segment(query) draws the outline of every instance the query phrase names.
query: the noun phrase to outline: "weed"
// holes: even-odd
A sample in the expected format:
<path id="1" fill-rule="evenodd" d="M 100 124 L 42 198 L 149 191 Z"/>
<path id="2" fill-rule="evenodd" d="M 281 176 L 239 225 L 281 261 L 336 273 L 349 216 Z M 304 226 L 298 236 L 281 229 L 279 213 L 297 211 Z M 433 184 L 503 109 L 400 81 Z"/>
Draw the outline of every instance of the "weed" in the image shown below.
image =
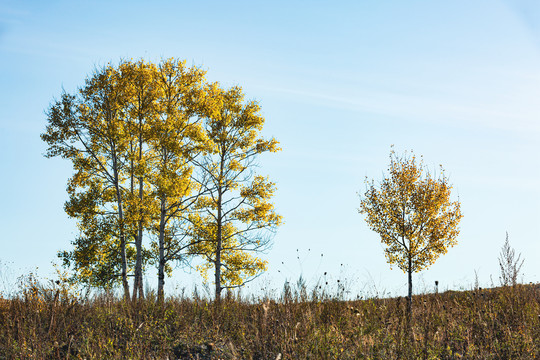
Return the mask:
<path id="1" fill-rule="evenodd" d="M 303 283 L 285 285 L 282 294 L 273 298 L 266 296 L 258 301 L 242 299 L 239 295 L 228 294 L 218 306 L 194 292 L 192 299 L 182 296 L 168 298 L 161 306 L 153 296 L 135 303 L 128 303 L 106 292 L 83 298 L 74 296 L 55 282 L 43 287 L 31 276 L 17 295 L 0 301 L 0 359 L 28 358 L 51 359 L 83 358 L 88 359 L 122 359 L 127 358 L 156 359 L 344 359 L 394 358 L 407 359 L 494 359 L 509 358 L 532 359 L 540 357 L 540 288 L 533 284 L 458 292 L 452 291 L 415 296 L 410 331 L 406 324 L 406 298 L 373 298 L 344 301 L 339 293 L 332 296 L 316 288 L 308 292 Z"/>

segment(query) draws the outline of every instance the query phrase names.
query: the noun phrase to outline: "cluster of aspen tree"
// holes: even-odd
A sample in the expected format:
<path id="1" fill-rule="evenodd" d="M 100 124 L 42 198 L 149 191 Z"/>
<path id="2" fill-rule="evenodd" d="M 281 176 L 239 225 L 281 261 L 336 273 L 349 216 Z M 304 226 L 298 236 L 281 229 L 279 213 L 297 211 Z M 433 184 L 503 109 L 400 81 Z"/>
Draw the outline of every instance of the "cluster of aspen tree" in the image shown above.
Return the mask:
<path id="1" fill-rule="evenodd" d="M 241 87 L 222 88 L 219 83 L 209 83 L 200 67 L 186 67 L 184 60 L 168 59 L 156 64 L 144 61 L 127 61 L 97 69 L 74 94 L 64 93 L 52 103 L 47 113 L 48 125 L 41 137 L 48 145 L 46 157 L 62 157 L 71 161 L 74 172 L 67 185 L 69 198 L 65 205 L 66 213 L 77 221 L 79 234 L 73 242 L 73 249 L 58 253 L 65 265 L 71 269 L 74 281 L 92 286 L 110 286 L 121 284 L 125 298 L 143 298 L 143 274 L 150 265 L 158 270 L 158 298 L 163 299 L 165 277 L 178 264 L 194 264 L 204 277 L 213 270 L 217 301 L 223 289 L 240 286 L 254 277 L 266 268 L 266 262 L 256 256 L 269 247 L 272 234 L 282 221 L 270 201 L 276 185 L 254 172 L 257 154 L 279 151 L 276 139 L 265 139 L 260 135 L 264 122 L 258 102 L 245 100 Z"/>

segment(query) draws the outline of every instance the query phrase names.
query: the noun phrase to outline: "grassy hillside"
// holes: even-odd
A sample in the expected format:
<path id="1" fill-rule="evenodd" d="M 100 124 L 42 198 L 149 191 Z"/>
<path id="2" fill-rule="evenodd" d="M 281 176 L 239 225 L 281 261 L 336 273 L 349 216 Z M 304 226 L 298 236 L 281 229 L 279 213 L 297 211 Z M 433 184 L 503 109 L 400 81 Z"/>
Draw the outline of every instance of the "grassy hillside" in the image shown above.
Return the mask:
<path id="1" fill-rule="evenodd" d="M 262 300 L 256 303 L 228 296 L 219 307 L 201 298 L 168 298 L 163 307 L 157 306 L 153 297 L 131 306 L 111 296 L 103 295 L 81 300 L 69 295 L 65 289 L 31 286 L 10 300 L 0 300 L 0 359 L 127 359 L 349 359 L 540 359 L 540 288 L 534 284 L 510 287 L 414 296 L 411 332 L 407 331 L 405 298 L 377 299 L 342 301 L 313 293 L 307 296 L 296 291 L 287 291 L 275 300 Z"/>

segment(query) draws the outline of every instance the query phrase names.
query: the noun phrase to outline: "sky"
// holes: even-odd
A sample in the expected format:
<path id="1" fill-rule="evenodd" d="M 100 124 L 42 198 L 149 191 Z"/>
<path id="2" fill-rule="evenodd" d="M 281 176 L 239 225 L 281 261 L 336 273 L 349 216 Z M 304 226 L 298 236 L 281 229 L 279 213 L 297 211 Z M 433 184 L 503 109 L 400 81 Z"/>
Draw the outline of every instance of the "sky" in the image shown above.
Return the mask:
<path id="1" fill-rule="evenodd" d="M 0 0 L 0 270 L 12 278 L 34 270 L 45 278 L 54 276 L 53 266 L 58 250 L 68 250 L 77 233 L 76 224 L 62 210 L 72 166 L 65 160 L 43 158 L 46 147 L 39 136 L 46 129 L 46 109 L 63 91 L 75 92 L 96 67 L 130 58 L 156 62 L 173 56 L 206 70 L 208 79 L 228 86 L 241 85 L 248 99 L 258 100 L 266 120 L 263 135 L 278 139 L 284 151 L 260 157 L 258 171 L 278 184 L 274 203 L 285 222 L 277 231 L 272 249 L 262 256 L 269 262 L 269 270 L 244 292 L 280 291 L 285 281 L 295 282 L 301 274 L 311 288 L 318 282 L 346 283 L 351 296 L 373 294 L 406 295 L 407 275 L 387 264 L 378 235 L 370 230 L 358 212 L 359 194 L 365 191 L 365 178 L 381 180 L 388 165 L 391 144 L 398 153 L 413 150 L 431 170 L 441 164 L 453 185 L 453 199 L 460 199 L 463 215 L 457 245 L 413 279 L 416 292 L 432 291 L 436 279 L 440 289 L 468 289 L 478 279 L 481 286 L 498 285 L 498 256 L 508 231 L 510 243 L 524 259 L 523 282 L 540 282 L 540 187 L 540 3 L 534 0 L 402 1 L 191 1 L 22 1 Z M 201 283 L 191 270 L 178 268 L 167 282 L 169 293 Z M 149 269 L 149 287 L 155 287 L 155 269 Z"/>

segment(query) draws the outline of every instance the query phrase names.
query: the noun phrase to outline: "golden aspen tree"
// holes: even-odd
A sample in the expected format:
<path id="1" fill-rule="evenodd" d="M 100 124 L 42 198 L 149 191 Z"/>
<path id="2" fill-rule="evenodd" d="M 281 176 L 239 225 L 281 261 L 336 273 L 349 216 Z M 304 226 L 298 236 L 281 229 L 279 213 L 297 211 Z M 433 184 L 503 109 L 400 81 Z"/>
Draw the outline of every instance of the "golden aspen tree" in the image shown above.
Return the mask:
<path id="1" fill-rule="evenodd" d="M 113 284 L 117 277 L 116 270 L 120 264 L 125 297 L 129 298 L 129 287 L 127 277 L 134 273 L 133 299 L 142 296 L 142 269 L 150 254 L 142 246 L 143 229 L 149 225 L 152 211 L 149 183 L 144 179 L 148 171 L 149 151 L 145 143 L 148 136 L 147 120 L 154 115 L 155 93 L 152 88 L 155 65 L 139 62 L 122 62 L 117 68 L 109 65 L 89 78 L 76 95 L 64 94 L 61 102 L 56 102 L 49 110 L 49 126 L 41 138 L 49 144 L 49 150 L 46 156 L 61 156 L 71 159 L 76 173 L 67 185 L 70 199 L 66 204 L 66 212 L 77 219 L 81 235 L 74 242 L 74 251 L 58 253 L 65 265 L 74 267 L 76 280 L 93 285 L 101 286 Z M 114 241 L 119 242 L 116 249 Z"/>
<path id="2" fill-rule="evenodd" d="M 282 217 L 276 213 L 270 200 L 275 190 L 275 185 L 265 177 L 255 174 L 254 161 L 259 154 L 280 151 L 276 139 L 265 140 L 259 134 L 264 124 L 259 105 L 253 101 L 244 102 L 244 96 L 240 87 L 235 87 L 225 90 L 215 83 L 208 86 L 205 103 L 205 127 L 208 148 L 202 155 L 194 160 L 195 165 L 199 172 L 198 181 L 207 193 L 199 198 L 190 216 L 193 245 L 190 252 L 203 256 L 204 261 L 198 268 L 205 278 L 209 269 L 214 268 L 215 300 L 219 303 L 222 290 L 241 286 L 255 277 L 266 269 L 266 262 L 255 256 L 257 252 L 263 251 L 269 247 L 272 233 L 282 223 Z"/>
<path id="3" fill-rule="evenodd" d="M 156 106 L 158 95 L 156 87 L 157 68 L 155 64 L 140 60 L 136 62 L 127 61 L 120 64 L 118 70 L 122 76 L 124 91 L 126 95 L 126 101 L 124 107 L 126 118 L 126 136 L 129 140 L 129 146 L 128 155 L 130 167 L 130 194 L 127 211 L 135 227 L 131 231 L 135 243 L 136 253 L 134 276 L 133 300 L 144 297 L 143 288 L 143 237 L 144 231 L 149 225 L 152 214 L 155 210 L 154 205 L 150 196 L 151 188 L 147 177 L 152 168 L 151 159 L 151 151 L 147 145 L 151 130 L 151 123 L 157 115 Z"/>
<path id="4" fill-rule="evenodd" d="M 201 100 L 203 95 L 204 77 L 205 72 L 195 67 L 187 68 L 184 61 L 169 59 L 159 64 L 156 79 L 156 88 L 160 93 L 156 104 L 157 114 L 150 122 L 150 135 L 147 143 L 153 154 L 152 172 L 149 177 L 157 207 L 154 229 L 158 239 L 152 246 L 158 269 L 158 300 L 163 303 L 164 293 L 165 273 L 171 271 L 170 261 L 186 261 L 186 250 L 191 243 L 187 240 L 187 233 L 182 220 L 200 192 L 200 185 L 192 179 L 193 173 L 193 165 L 190 161 L 204 148 L 205 135 L 202 129 L 200 116 Z"/>
<path id="5" fill-rule="evenodd" d="M 111 66 L 107 66 L 94 73 L 76 95 L 62 94 L 61 99 L 53 103 L 47 112 L 48 122 L 46 130 L 40 137 L 49 145 L 45 157 L 60 157 L 71 160 L 74 170 L 74 174 L 67 184 L 69 199 L 66 203 L 65 208 L 68 215 L 77 219 L 82 236 L 74 241 L 75 249 L 71 256 L 67 253 L 58 254 L 68 263 L 82 261 L 76 264 L 77 277 L 85 279 L 90 283 L 107 282 L 120 276 L 125 297 L 129 299 L 128 270 L 128 252 L 125 212 L 126 192 L 124 187 L 126 171 L 124 157 L 129 145 L 124 135 L 125 131 L 124 114 L 122 108 L 125 94 L 119 80 L 119 73 Z M 103 251 L 107 247 L 111 252 L 104 256 Z"/>
<path id="6" fill-rule="evenodd" d="M 392 148 L 390 155 L 389 175 L 382 180 L 378 186 L 372 181 L 366 180 L 367 190 L 361 198 L 359 212 L 365 215 L 365 219 L 369 227 L 380 235 L 382 243 L 386 246 L 385 250 L 386 259 L 391 266 L 396 265 L 408 275 L 408 296 L 407 307 L 409 320 L 412 306 L 412 273 L 420 271 L 432 265 L 439 256 L 446 253 L 448 248 L 457 244 L 457 238 L 459 231 L 458 225 L 462 217 L 459 201 L 451 201 L 450 197 L 452 187 L 440 166 L 440 174 L 437 178 L 426 170 L 422 160 L 418 163 L 414 154 L 398 156 Z"/>

